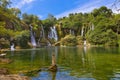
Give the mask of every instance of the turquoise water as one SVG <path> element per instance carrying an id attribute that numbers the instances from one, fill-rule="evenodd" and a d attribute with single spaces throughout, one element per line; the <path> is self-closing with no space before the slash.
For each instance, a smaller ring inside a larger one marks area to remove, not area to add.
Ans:
<path id="1" fill-rule="evenodd" d="M 18 73 L 21 75 L 26 75 L 32 78 L 32 80 L 120 80 L 120 48 L 113 47 L 113 48 L 95 47 L 87 48 L 89 47 L 80 48 L 82 47 L 47 47 L 43 48 L 27 49 L 12 52 L 14 51 L 9 51 L 7 57 L 13 60 L 13 62 L 7 65 L 1 65 L 1 67 L 7 67 L 11 72 L 12 73 Z M 48 68 L 51 64 L 51 60 L 52 54 L 55 54 L 58 70 L 57 72 L 51 72 L 47 70 L 47 66 Z M 42 70 L 38 72 L 34 72 L 34 70 L 38 70 L 40 69 Z"/>

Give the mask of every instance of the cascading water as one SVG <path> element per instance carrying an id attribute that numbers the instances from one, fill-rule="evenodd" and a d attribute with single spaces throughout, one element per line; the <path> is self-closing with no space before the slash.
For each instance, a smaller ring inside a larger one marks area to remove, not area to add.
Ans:
<path id="1" fill-rule="evenodd" d="M 32 26 L 30 24 L 30 28 L 31 40 L 32 46 L 36 47 L 37 46 L 35 38 L 33 33 Z"/>
<path id="2" fill-rule="evenodd" d="M 82 27 L 81 34 L 82 37 L 84 32 L 84 27 Z"/>
<path id="3" fill-rule="evenodd" d="M 11 47 L 10 45 L 10 50 L 13 51 L 15 50 L 14 45 L 14 43 L 12 43 Z"/>
<path id="4" fill-rule="evenodd" d="M 57 33 L 55 26 L 54 27 L 50 27 L 50 33 L 48 34 L 48 38 L 53 39 L 55 39 L 57 42 L 58 38 Z"/>
<path id="5" fill-rule="evenodd" d="M 45 38 L 45 35 L 43 25 L 41 25 L 42 31 L 42 37 Z"/>
<path id="6" fill-rule="evenodd" d="M 75 35 L 74 30 L 70 29 L 70 32 L 68 32 L 72 35 L 74 35 L 74 33 Z"/>
<path id="7" fill-rule="evenodd" d="M 93 22 L 90 26 L 90 30 L 94 30 L 94 25 Z"/>
<path id="8" fill-rule="evenodd" d="M 91 30 L 94 30 L 94 24 L 92 24 L 92 26 Z"/>
<path id="9" fill-rule="evenodd" d="M 86 40 L 84 40 L 84 46 L 86 46 Z"/>

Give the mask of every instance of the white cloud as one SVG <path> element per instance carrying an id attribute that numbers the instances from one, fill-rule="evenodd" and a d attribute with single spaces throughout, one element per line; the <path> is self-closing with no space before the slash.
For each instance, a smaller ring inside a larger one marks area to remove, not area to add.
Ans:
<path id="1" fill-rule="evenodd" d="M 20 2 L 17 2 L 16 6 L 14 7 L 21 8 L 24 6 L 24 5 L 32 3 L 32 2 L 36 0 L 20 0 Z"/>
<path id="2" fill-rule="evenodd" d="M 107 5 L 108 8 L 109 6 L 110 10 L 111 8 L 113 12 L 118 14 L 119 12 L 120 14 L 120 0 L 117 0 L 111 4 Z M 111 7 L 111 5 L 112 5 L 112 6 Z"/>
<path id="3" fill-rule="evenodd" d="M 81 7 L 81 4 L 78 4 L 76 8 L 66 11 L 60 14 L 56 15 L 56 18 L 60 18 L 66 16 L 68 16 L 69 13 L 76 13 L 83 12 L 81 13 L 91 12 L 93 9 L 98 8 L 102 6 L 106 6 L 111 4 L 111 6 L 114 1 L 115 0 L 106 0 L 108 1 L 104 0 L 89 0 L 89 3 L 88 1 L 85 5 L 84 3 Z"/>
<path id="4" fill-rule="evenodd" d="M 38 19 L 42 19 L 44 17 L 41 15 L 36 15 L 40 18 Z"/>

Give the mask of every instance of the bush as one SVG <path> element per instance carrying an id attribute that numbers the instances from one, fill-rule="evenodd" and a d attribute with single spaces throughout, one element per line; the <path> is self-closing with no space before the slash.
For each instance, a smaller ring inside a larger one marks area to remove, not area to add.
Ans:
<path id="1" fill-rule="evenodd" d="M 76 37 L 77 41 L 78 46 L 79 45 L 83 45 L 84 41 L 83 43 L 83 37 L 79 36 Z"/>
<path id="2" fill-rule="evenodd" d="M 61 39 L 61 44 L 60 42 L 61 45 L 70 46 L 76 46 L 77 44 L 77 40 L 75 36 L 71 35 L 69 35 L 65 36 L 65 37 Z"/>
<path id="3" fill-rule="evenodd" d="M 100 31 L 95 30 L 91 32 L 90 30 L 87 34 L 87 38 L 90 43 L 94 45 L 102 45 L 113 46 L 117 46 L 118 44 L 118 40 L 117 42 L 118 38 L 117 40 L 117 34 L 115 33 L 110 29 L 106 30 L 108 31 L 102 31 L 98 30 Z"/>
<path id="4" fill-rule="evenodd" d="M 27 30 L 20 32 L 20 34 L 15 36 L 16 44 L 17 45 L 23 48 L 28 48 L 29 47 L 28 44 L 29 38 L 30 36 L 29 31 L 25 31 Z"/>
<path id="5" fill-rule="evenodd" d="M 5 38 L 1 38 L 0 41 L 0 48 L 9 48 L 10 46 L 10 45 L 9 41 L 4 39 Z"/>

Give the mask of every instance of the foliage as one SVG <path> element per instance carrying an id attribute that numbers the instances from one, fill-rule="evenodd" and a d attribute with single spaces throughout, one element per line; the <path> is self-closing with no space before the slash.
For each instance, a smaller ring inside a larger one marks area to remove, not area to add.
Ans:
<path id="1" fill-rule="evenodd" d="M 112 15 L 112 10 L 107 8 L 108 7 L 103 6 L 98 9 L 94 9 L 92 13 L 94 17 L 101 16 L 107 17 L 111 17 Z"/>
<path id="2" fill-rule="evenodd" d="M 118 45 L 117 40 L 118 40 L 117 37 L 116 33 L 114 33 L 111 29 L 107 29 L 109 30 L 106 30 L 106 32 L 101 30 L 102 31 L 97 30 L 93 31 L 89 31 L 87 34 L 87 39 L 91 44 L 98 45 L 104 45 L 113 46 L 117 46 Z"/>
<path id="3" fill-rule="evenodd" d="M 0 48 L 9 48 L 10 46 L 10 45 L 9 41 L 4 39 L 5 38 L 1 38 L 0 41 Z"/>
<path id="4" fill-rule="evenodd" d="M 2 26 L 0 26 L 0 37 L 3 37 L 7 39 L 8 38 L 9 40 L 10 37 L 14 37 L 15 35 L 14 31 L 13 30 L 7 29 Z"/>
<path id="5" fill-rule="evenodd" d="M 51 27 L 55 26 L 56 22 L 56 18 L 51 14 L 48 14 L 48 15 L 47 19 L 43 20 L 42 22 L 46 35 L 48 35 L 49 30 L 50 32 L 50 27 Z"/>
<path id="6" fill-rule="evenodd" d="M 83 37 L 79 36 L 76 36 L 77 44 L 79 45 L 83 45 Z"/>
<path id="7" fill-rule="evenodd" d="M 23 31 L 21 32 L 20 33 L 20 34 L 15 36 L 16 44 L 17 45 L 23 48 L 28 48 L 29 47 L 28 44 L 29 38 L 30 36 L 29 31 Z"/>
<path id="8" fill-rule="evenodd" d="M 66 46 L 76 46 L 77 42 L 76 37 L 72 35 L 69 35 L 65 36 L 65 37 L 61 39 L 61 43 L 59 44 Z"/>
<path id="9" fill-rule="evenodd" d="M 120 14 L 113 14 L 112 10 L 104 6 L 101 7 L 97 9 L 95 9 L 90 13 L 71 13 L 66 17 L 60 18 L 57 20 L 52 14 L 48 14 L 48 15 L 47 19 L 41 21 L 38 16 L 31 14 L 26 14 L 28 13 L 21 14 L 21 10 L 17 8 L 9 8 L 11 1 L 9 0 L 0 0 L 0 38 L 4 38 L 6 40 L 10 41 L 11 38 L 15 38 L 19 46 L 23 47 L 27 46 L 27 42 L 29 41 L 29 37 L 30 35 L 28 29 L 29 31 L 29 27 L 31 24 L 33 28 L 33 32 L 36 34 L 34 38 L 39 39 L 40 35 L 40 33 L 42 30 L 42 25 L 45 32 L 46 39 L 50 30 L 50 27 L 56 26 L 59 40 L 62 40 L 62 44 L 65 45 L 72 45 L 83 44 L 83 38 L 87 39 L 91 44 L 102 45 L 117 45 L 118 41 L 117 38 L 120 33 Z M 76 37 L 75 38 L 75 40 L 73 40 L 74 38 L 73 36 L 64 36 L 70 34 L 69 30 L 73 30 Z M 94 25 L 94 30 L 91 30 L 91 26 Z M 84 30 L 83 35 L 84 36 L 80 36 L 82 33 L 82 29 Z M 68 40 L 64 42 L 64 40 Z M 110 32 L 110 36 L 109 34 Z M 68 43 L 70 44 L 67 44 Z"/>
<path id="10" fill-rule="evenodd" d="M 10 7 L 11 1 L 9 0 L 0 0 L 0 7 L 3 7 L 5 10 L 9 5 Z"/>

